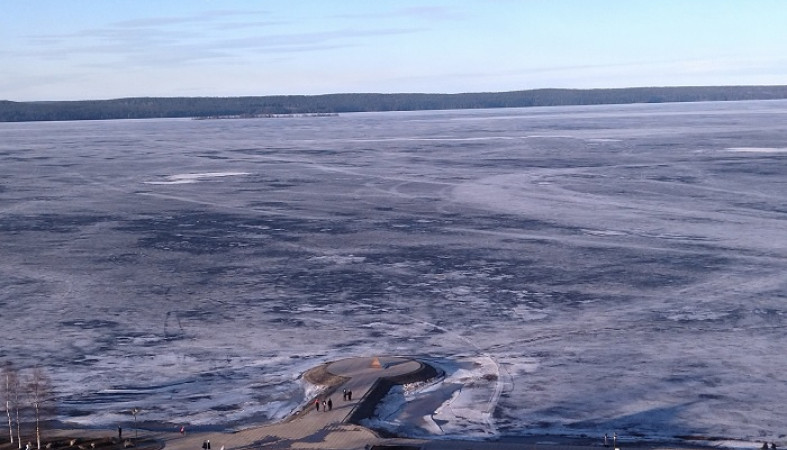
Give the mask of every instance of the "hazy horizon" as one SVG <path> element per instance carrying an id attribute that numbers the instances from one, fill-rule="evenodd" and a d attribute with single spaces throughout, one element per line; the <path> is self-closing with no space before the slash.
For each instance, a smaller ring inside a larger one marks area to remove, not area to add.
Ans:
<path id="1" fill-rule="evenodd" d="M 787 84 L 771 84 L 767 85 L 686 85 L 664 86 L 626 86 L 611 88 L 577 88 L 567 87 L 563 88 L 553 87 L 548 87 L 532 89 L 516 89 L 505 91 L 441 92 L 333 92 L 318 94 L 292 94 L 227 96 L 198 95 L 183 97 L 170 97 L 164 96 L 160 97 L 146 96 L 124 97 L 87 99 L 60 100 L 69 102 L 96 101 L 103 101 L 120 100 L 130 98 L 230 98 L 253 97 L 276 97 L 280 96 L 287 97 L 312 97 L 338 95 L 406 95 L 410 94 L 443 95 L 466 94 L 497 93 L 520 92 L 547 90 L 575 90 L 579 91 L 588 90 L 613 90 L 663 88 L 693 88 L 716 87 L 722 88 L 727 87 L 776 87 L 787 86 Z M 59 100 L 37 100 L 29 102 L 58 102 Z M 18 101 L 6 99 L 0 99 L 20 103 L 24 103 L 28 101 Z M 748 100 L 730 100 L 733 101 L 750 101 Z"/>

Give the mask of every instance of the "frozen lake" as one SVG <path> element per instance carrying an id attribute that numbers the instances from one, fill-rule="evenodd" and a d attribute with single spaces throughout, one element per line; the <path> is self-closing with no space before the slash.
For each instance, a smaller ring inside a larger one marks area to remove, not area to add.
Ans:
<path id="1" fill-rule="evenodd" d="M 61 420 L 107 427 L 133 422 L 128 410 L 141 407 L 139 420 L 174 425 L 236 427 L 283 418 L 306 398 L 300 372 L 326 361 L 354 355 L 408 355 L 425 357 L 448 372 L 446 380 L 426 394 L 406 395 L 410 406 L 391 403 L 384 419 L 409 433 L 478 436 L 545 434 L 647 436 L 699 435 L 781 442 L 787 432 L 787 332 L 787 101 L 356 114 L 333 117 L 232 120 L 166 120 L 0 124 L 0 317 L 4 325 L 0 358 L 22 367 L 44 365 L 55 381 Z M 413 412 L 432 408 L 438 412 L 424 418 Z"/>

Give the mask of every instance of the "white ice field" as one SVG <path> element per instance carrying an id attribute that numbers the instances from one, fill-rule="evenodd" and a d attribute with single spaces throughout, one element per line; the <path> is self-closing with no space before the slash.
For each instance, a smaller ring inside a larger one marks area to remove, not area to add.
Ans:
<path id="1" fill-rule="evenodd" d="M 132 423 L 130 408 L 141 408 L 138 420 L 147 427 L 240 427 L 282 419 L 315 391 L 298 377 L 311 366 L 347 356 L 387 354 L 421 357 L 447 371 L 440 382 L 392 392 L 375 425 L 413 435 L 484 437 L 516 435 L 620 435 L 623 439 L 696 436 L 783 442 L 787 431 L 787 141 L 787 101 L 769 101 L 362 114 L 316 117 L 234 120 L 163 120 L 0 124 L 0 320 L 4 323 L 0 359 L 21 367 L 44 366 L 55 382 L 60 420 L 100 428 Z"/>

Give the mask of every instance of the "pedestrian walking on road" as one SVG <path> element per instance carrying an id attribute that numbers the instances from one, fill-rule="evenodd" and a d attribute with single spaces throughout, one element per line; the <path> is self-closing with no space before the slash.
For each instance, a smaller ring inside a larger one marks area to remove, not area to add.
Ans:
<path id="1" fill-rule="evenodd" d="M 332 409 L 333 404 L 331 399 L 329 398 L 327 402 L 328 410 L 331 411 Z"/>
<path id="2" fill-rule="evenodd" d="M 210 450 L 211 448 L 210 440 L 208 440 L 206 441 L 207 445 L 207 450 Z"/>
<path id="3" fill-rule="evenodd" d="M 347 388 L 343 389 L 343 400 L 346 401 L 347 401 L 347 389 L 345 389 Z"/>
<path id="4" fill-rule="evenodd" d="M 323 408 L 323 411 L 326 412 L 327 412 L 327 404 L 326 400 L 323 400 L 322 404 Z"/>
<path id="5" fill-rule="evenodd" d="M 348 401 L 352 401 L 352 392 L 350 389 L 347 393 L 347 397 Z"/>
<path id="6" fill-rule="evenodd" d="M 119 425 L 118 427 L 118 440 L 121 441 L 122 441 L 122 429 Z"/>
<path id="7" fill-rule="evenodd" d="M 316 411 L 319 411 L 320 409 L 320 404 L 319 399 L 316 399 L 315 401 L 315 405 Z"/>
<path id="8" fill-rule="evenodd" d="M 203 441 L 202 448 L 203 450 L 207 450 L 207 441 Z"/>
<path id="9" fill-rule="evenodd" d="M 180 432 L 181 436 L 184 436 L 185 434 L 185 427 L 183 426 L 180 427 Z"/>

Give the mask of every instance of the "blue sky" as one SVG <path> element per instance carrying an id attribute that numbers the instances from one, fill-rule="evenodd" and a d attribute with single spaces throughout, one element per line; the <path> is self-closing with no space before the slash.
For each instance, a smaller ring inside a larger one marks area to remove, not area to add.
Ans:
<path id="1" fill-rule="evenodd" d="M 551 87 L 588 88 L 651 86 L 787 84 L 787 1 L 781 0 L 375 0 L 246 0 L 0 0 L 0 100 L 60 100 L 116 98 L 134 96 L 223 96 L 360 92 L 434 92 L 445 93 L 518 90 Z"/>

